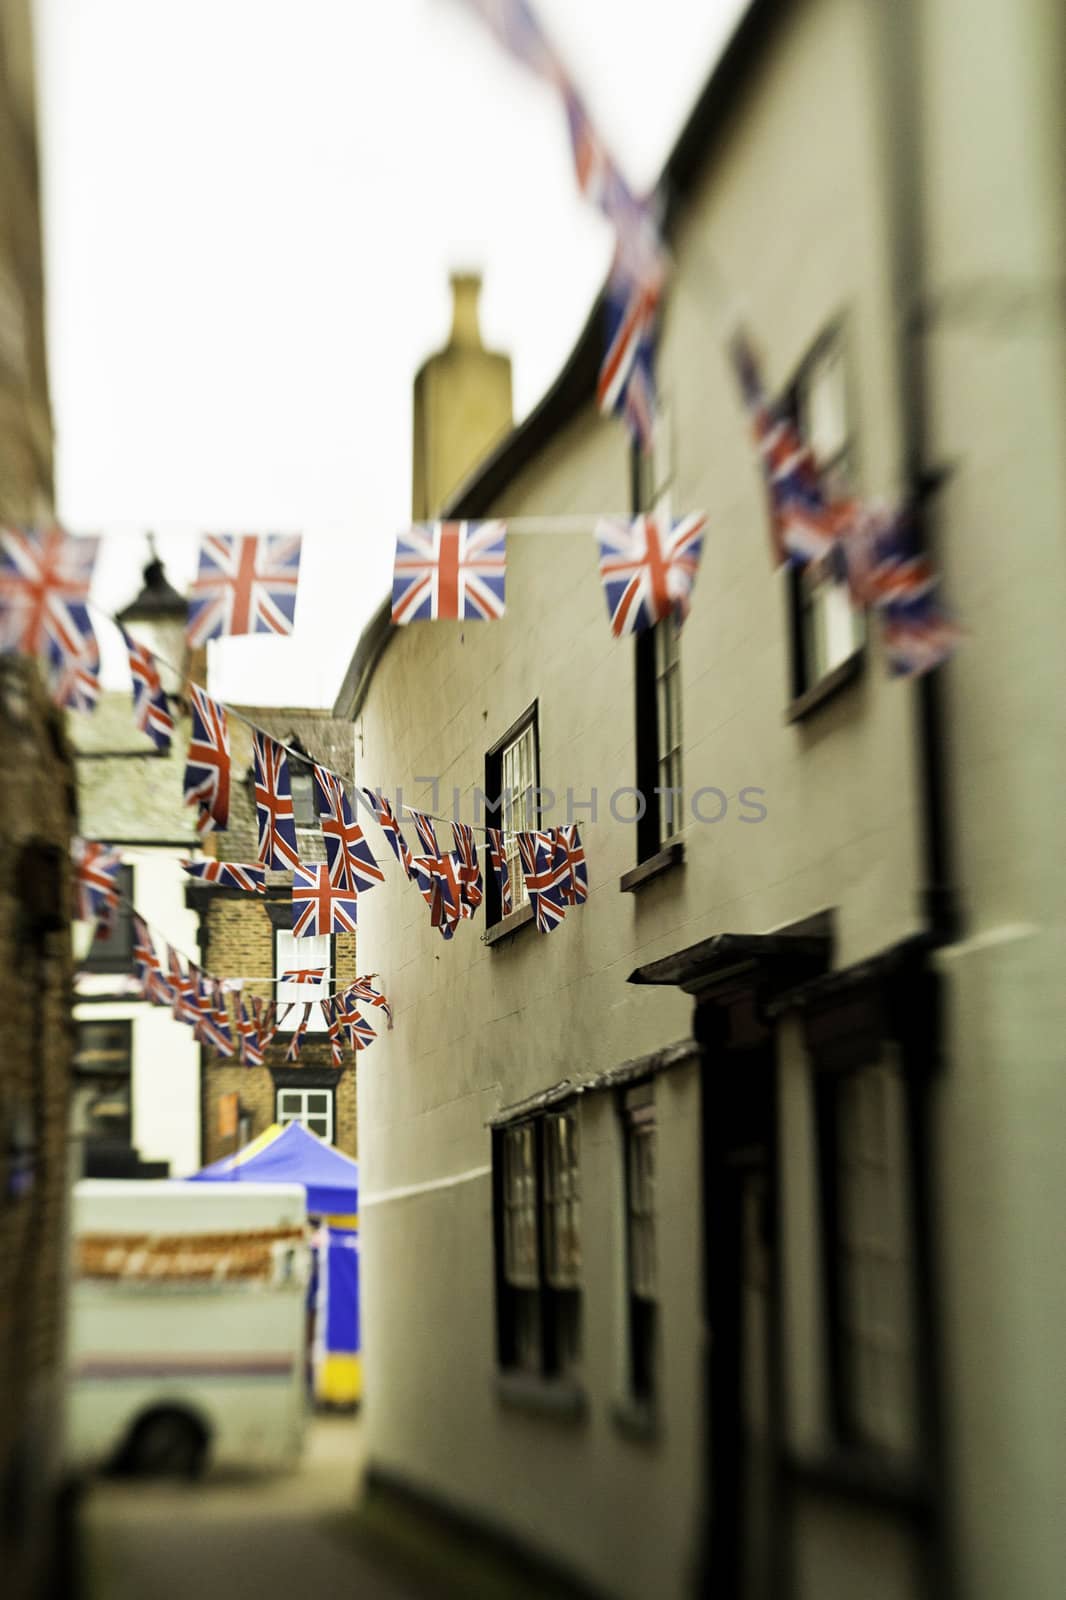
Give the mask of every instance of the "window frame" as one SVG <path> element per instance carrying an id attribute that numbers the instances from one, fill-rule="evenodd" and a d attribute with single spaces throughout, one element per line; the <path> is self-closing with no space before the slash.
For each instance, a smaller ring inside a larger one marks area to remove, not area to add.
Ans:
<path id="1" fill-rule="evenodd" d="M 327 1026 L 321 1008 L 316 1004 L 336 987 L 336 934 L 317 936 L 329 938 L 329 958 L 326 973 L 322 985 L 307 985 L 307 989 L 315 989 L 314 999 L 315 1003 L 309 1020 L 306 1038 L 327 1034 Z M 273 965 L 274 995 L 279 1013 L 284 1003 L 280 993 L 280 974 L 284 967 L 278 956 L 279 934 L 293 938 L 291 926 L 280 926 L 271 921 Z M 299 1026 L 301 999 L 295 1002 L 296 1008 L 283 1025 L 278 1026 L 277 1033 L 280 1038 L 289 1038 Z M 309 961 L 307 965 L 315 964 Z"/>
<path id="2" fill-rule="evenodd" d="M 655 1182 L 658 1151 L 658 1126 L 653 1079 L 648 1079 L 623 1091 L 618 1104 L 622 1133 L 623 1192 L 624 1202 L 626 1333 L 626 1384 L 628 1400 L 653 1412 L 658 1399 L 659 1385 L 658 1361 L 661 1317 L 658 1277 L 658 1209 Z M 634 1203 L 634 1160 L 637 1140 L 650 1136 L 653 1142 L 652 1186 L 648 1212 L 637 1212 Z M 635 1224 L 637 1220 L 647 1222 L 652 1260 L 652 1290 L 638 1286 L 635 1265 Z"/>
<path id="3" fill-rule="evenodd" d="M 786 571 L 790 680 L 789 721 L 798 721 L 860 675 L 866 655 L 866 628 L 864 618 L 852 608 L 843 578 L 824 571 L 813 577 L 811 565 L 802 568 L 789 562 Z M 807 409 L 814 390 L 810 382 L 830 352 L 837 352 L 843 388 L 844 436 L 830 457 L 816 456 L 820 470 L 831 477 L 839 476 L 850 486 L 857 480 L 858 447 L 852 375 L 845 319 L 837 317 L 819 334 L 796 369 L 780 403 L 780 410 L 808 437 Z M 851 647 L 845 654 L 817 671 L 811 657 L 809 621 L 813 597 L 831 582 L 839 585 L 851 627 Z"/>
<path id="4" fill-rule="evenodd" d="M 915 1468 L 922 1452 L 922 1411 L 917 1375 L 919 1334 L 918 1301 L 919 1230 L 915 1202 L 915 1155 L 909 1144 L 913 1088 L 902 1060 L 898 1058 L 887 1040 L 879 1051 L 862 1059 L 815 1063 L 814 1093 L 820 1246 L 822 1262 L 821 1287 L 828 1421 L 834 1445 L 853 1456 Z M 895 1072 L 899 1086 L 898 1104 L 900 1155 L 897 1202 L 902 1212 L 900 1281 L 903 1298 L 904 1339 L 903 1362 L 909 1385 L 910 1437 L 899 1449 L 873 1438 L 863 1427 L 850 1351 L 855 1342 L 846 1332 L 851 1317 L 843 1259 L 844 1206 L 841 1176 L 841 1095 L 845 1085 L 887 1069 Z"/>
<path id="5" fill-rule="evenodd" d="M 274 1089 L 274 1120 L 283 1128 L 296 1120 L 309 1131 L 316 1132 L 308 1126 L 310 1118 L 320 1119 L 323 1113 L 310 1111 L 305 1104 L 309 1095 L 322 1095 L 326 1097 L 327 1111 L 328 1135 L 322 1135 L 331 1146 L 336 1146 L 336 1093 L 334 1085 L 314 1085 L 300 1086 L 275 1084 Z M 283 1114 L 282 1099 L 287 1096 L 298 1096 L 304 1103 L 304 1108 L 300 1116 Z"/>
<path id="6" fill-rule="evenodd" d="M 516 744 L 528 730 L 532 733 L 532 762 L 534 777 L 533 788 L 539 793 L 541 782 L 539 700 L 535 698 L 503 735 L 485 753 L 485 795 L 488 802 L 495 802 L 500 809 L 487 811 L 486 826 L 503 828 L 506 818 L 500 803 L 503 787 L 503 768 L 505 752 Z M 504 923 L 500 890 L 486 841 L 484 877 L 485 891 L 484 905 L 486 931 Z M 528 908 L 529 903 L 520 869 L 516 880 L 521 884 L 521 896 L 515 894 L 515 879 L 512 878 L 512 916 Z M 530 832 L 538 820 L 534 815 Z"/>
<path id="7" fill-rule="evenodd" d="M 121 975 L 133 973 L 133 947 L 132 910 L 135 899 L 134 866 L 125 860 L 118 866 L 117 885 L 120 898 L 114 913 L 114 925 L 109 938 L 101 939 L 95 934 L 88 951 L 78 964 L 78 974 L 92 974 Z M 98 947 L 100 953 L 93 956 Z"/>
<path id="8" fill-rule="evenodd" d="M 584 1283 L 580 1254 L 582 1233 L 580 1187 L 580 1123 L 575 1102 L 567 1102 L 493 1129 L 492 1166 L 496 1296 L 496 1347 L 498 1371 L 503 1375 L 521 1376 L 549 1383 L 574 1383 L 582 1364 Z M 577 1268 L 568 1281 L 552 1281 L 548 1235 L 548 1131 L 552 1122 L 566 1121 L 571 1129 L 570 1144 L 575 1153 L 576 1191 L 570 1197 L 576 1208 L 576 1231 L 579 1252 Z M 508 1201 L 508 1149 L 517 1137 L 532 1134 L 535 1229 L 536 1283 L 514 1282 L 508 1271 L 508 1214 L 515 1209 Z"/>
<path id="9" fill-rule="evenodd" d="M 123 1131 L 111 1138 L 95 1139 L 88 1126 L 89 1106 L 85 1107 L 85 1123 L 83 1135 L 85 1143 L 107 1142 L 132 1145 L 134 1124 L 133 1043 L 133 1022 L 131 1018 L 82 1018 L 76 1020 L 74 1077 L 79 1088 L 86 1089 L 92 1084 L 121 1079 L 124 1084 L 128 1113 Z M 83 1036 L 93 1029 L 111 1029 L 122 1035 L 124 1062 L 123 1067 L 97 1069 L 81 1066 Z"/>

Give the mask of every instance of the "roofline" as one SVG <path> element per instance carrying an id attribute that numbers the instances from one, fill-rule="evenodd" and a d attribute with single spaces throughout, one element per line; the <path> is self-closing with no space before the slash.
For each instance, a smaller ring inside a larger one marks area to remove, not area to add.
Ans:
<path id="1" fill-rule="evenodd" d="M 562 370 L 534 408 L 464 480 L 441 507 L 441 517 L 451 520 L 484 516 L 518 473 L 595 394 L 601 359 L 605 288 L 601 289 Z M 790 0 L 750 0 L 718 58 L 662 170 L 654 191 L 662 203 L 664 235 L 670 238 L 680 215 L 680 204 L 710 156 L 709 144 L 731 113 L 735 100 L 773 25 Z M 364 703 L 372 676 L 392 637 L 391 600 L 387 597 L 372 617 L 360 637 L 333 708 L 335 716 L 355 720 Z"/>

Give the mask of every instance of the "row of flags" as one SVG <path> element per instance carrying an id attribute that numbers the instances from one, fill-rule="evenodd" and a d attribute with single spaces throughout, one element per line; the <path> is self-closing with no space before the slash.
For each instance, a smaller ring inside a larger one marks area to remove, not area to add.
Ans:
<path id="1" fill-rule="evenodd" d="M 260 1066 L 270 1045 L 298 1003 L 303 1011 L 288 1046 L 286 1060 L 298 1060 L 314 1003 L 321 1007 L 335 1067 L 342 1066 L 344 1040 L 355 1053 L 368 1047 L 377 1033 L 359 1011 L 360 1004 L 382 1009 L 390 1026 L 393 1015 L 386 996 L 367 978 L 359 978 L 342 990 L 314 1001 L 290 1002 L 279 1011 L 277 1002 L 252 997 L 247 1005 L 238 980 L 213 978 L 167 943 L 157 950 L 147 922 L 131 907 L 134 974 L 143 999 L 170 1010 L 175 1019 L 192 1026 L 196 1039 L 227 1059 L 238 1055 L 243 1066 Z M 94 925 L 98 934 L 108 934 L 113 928 L 121 898 L 118 875 L 122 860 L 119 851 L 98 842 L 75 839 L 71 849 L 77 917 Z M 322 984 L 325 968 L 293 969 L 282 974 L 282 982 Z M 229 997 L 232 993 L 234 1009 L 231 1015 Z"/>
<path id="2" fill-rule="evenodd" d="M 90 613 L 89 595 L 100 543 L 98 537 L 75 537 L 58 527 L 39 529 L 0 528 L 0 652 L 16 651 L 41 658 L 54 701 L 62 707 L 90 713 L 99 701 L 101 653 Z M 264 633 L 292 635 L 302 540 L 296 535 L 206 535 L 201 540 L 198 571 L 191 588 L 186 633 L 192 648 L 225 635 Z M 154 656 L 119 625 L 128 652 L 136 723 L 163 752 L 168 748 L 173 725 Z"/>
<path id="3" fill-rule="evenodd" d="M 430 620 L 493 621 L 505 615 L 506 523 L 461 521 L 418 525 L 397 537 L 392 600 L 392 622 L 397 625 Z M 679 627 L 687 615 L 702 552 L 705 518 L 694 514 L 678 521 L 644 514 L 631 520 L 602 518 L 595 530 L 601 575 L 612 633 L 616 636 L 638 633 L 673 615 Z"/>
<path id="4" fill-rule="evenodd" d="M 472 918 L 484 901 L 484 885 L 472 826 L 452 821 L 454 850 L 441 851 L 431 816 L 411 809 L 422 852 L 414 855 L 388 799 L 379 791 L 364 788 L 365 795 L 407 879 L 415 885 L 431 912 L 431 925 L 446 939 L 451 939 L 461 922 Z M 584 904 L 588 895 L 587 862 L 576 823 L 558 828 L 513 834 L 517 843 L 525 887 L 539 932 L 550 932 L 561 923 L 569 907 Z M 486 829 L 489 861 L 498 886 L 501 916 L 509 915 L 514 908 L 509 864 L 503 830 Z"/>
<path id="5" fill-rule="evenodd" d="M 659 308 L 667 273 L 667 259 L 657 218 L 649 201 L 634 194 L 602 138 L 569 71 L 526 0 L 462 0 L 484 22 L 504 49 L 557 92 L 564 109 L 579 192 L 608 221 L 614 235 L 614 251 L 606 295 L 605 351 L 596 391 L 601 411 L 621 416 L 635 442 L 646 452 L 651 449 L 655 411 L 654 360 Z"/>
<path id="6" fill-rule="evenodd" d="M 913 509 L 906 505 L 883 507 L 833 490 L 797 424 L 783 408 L 770 403 L 753 347 L 742 330 L 731 340 L 730 353 L 747 411 L 768 494 L 773 563 L 818 567 L 847 588 L 852 607 L 859 611 L 874 610 L 880 617 L 889 670 L 895 675 L 916 676 L 933 669 L 953 653 L 963 635 L 940 599 L 938 574 L 919 547 Z"/>

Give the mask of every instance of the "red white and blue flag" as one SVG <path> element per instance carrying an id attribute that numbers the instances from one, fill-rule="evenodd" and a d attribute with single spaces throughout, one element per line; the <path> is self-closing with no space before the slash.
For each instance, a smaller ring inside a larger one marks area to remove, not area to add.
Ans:
<path id="1" fill-rule="evenodd" d="M 565 80 L 563 68 L 527 0 L 462 0 L 466 5 L 479 16 L 499 42 L 514 58 L 549 82 L 559 83 Z"/>
<path id="2" fill-rule="evenodd" d="M 503 616 L 505 608 L 505 523 L 449 522 L 417 525 L 398 536 L 394 569 L 392 623 L 401 625 L 420 620 L 494 620 Z"/>
<path id="3" fill-rule="evenodd" d="M 372 984 L 371 978 L 377 975 L 373 974 L 368 977 L 356 979 L 347 992 L 347 996 L 352 1000 L 362 1000 L 374 1007 L 384 1010 L 389 1028 L 392 1026 L 392 1013 L 387 997 Z"/>
<path id="4" fill-rule="evenodd" d="M 535 915 L 537 930 L 544 933 L 552 932 L 563 920 L 568 904 L 563 885 L 567 870 L 556 860 L 555 843 L 551 833 L 546 831 L 517 834 L 525 886 Z"/>
<path id="5" fill-rule="evenodd" d="M 264 893 L 265 869 L 262 865 L 210 860 L 198 861 L 182 860 L 181 864 L 187 873 L 200 881 L 251 893 Z"/>
<path id="6" fill-rule="evenodd" d="M 343 1052 L 340 1023 L 335 1002 L 332 998 L 324 998 L 320 1002 L 330 1043 L 332 1065 L 336 1068 L 341 1068 L 343 1061 Z"/>
<path id="7" fill-rule="evenodd" d="M 654 360 L 657 330 L 658 294 L 640 283 L 624 277 L 610 281 L 605 297 L 606 351 L 597 382 L 597 399 L 601 413 L 621 415 L 626 422 L 631 435 L 644 453 L 649 453 L 653 442 L 655 405 Z"/>
<path id="8" fill-rule="evenodd" d="M 136 726 L 150 738 L 157 749 L 164 754 L 169 750 L 174 725 L 155 657 L 148 647 L 136 640 L 120 624 L 120 630 L 127 649 L 131 676 L 134 718 Z"/>
<path id="9" fill-rule="evenodd" d="M 238 1035 L 241 1064 L 246 1067 L 259 1067 L 263 1065 L 264 1054 L 259 1041 L 259 1027 L 258 1018 L 249 1015 L 242 995 L 238 1002 L 236 1021 L 236 1030 Z"/>
<path id="10" fill-rule="evenodd" d="M 184 775 L 184 802 L 198 806 L 197 830 L 203 835 L 213 829 L 224 830 L 228 827 L 231 765 L 227 717 L 223 706 L 211 698 L 199 686 L 191 685 L 191 734 Z"/>
<path id="11" fill-rule="evenodd" d="M 294 814 L 288 765 L 284 748 L 260 730 L 254 730 L 253 735 L 254 782 L 258 830 L 258 858 L 265 866 L 281 870 L 295 870 L 301 865 L 297 849 Z"/>
<path id="12" fill-rule="evenodd" d="M 458 860 L 449 854 L 442 854 L 435 833 L 432 820 L 425 814 L 412 810 L 411 814 L 426 853 L 413 859 L 413 876 L 424 899 L 431 909 L 431 924 L 446 939 L 452 938 L 462 915 Z"/>
<path id="13" fill-rule="evenodd" d="M 456 847 L 454 854 L 457 866 L 461 910 L 463 917 L 472 917 L 483 902 L 484 894 L 480 862 L 472 827 L 459 823 L 452 823 L 453 835 Z"/>
<path id="14" fill-rule="evenodd" d="M 340 1021 L 352 1049 L 358 1052 L 368 1047 L 376 1036 L 376 1032 L 362 1016 L 356 1005 L 356 995 L 354 989 L 349 989 L 339 999 L 338 1012 Z"/>
<path id="15" fill-rule="evenodd" d="M 628 522 L 604 520 L 598 524 L 596 534 L 600 555 L 600 573 L 605 590 L 612 632 L 617 637 L 642 631 L 673 614 L 679 625 L 687 615 L 700 561 L 705 518 L 695 514 L 674 523 L 649 514 Z"/>
<path id="16" fill-rule="evenodd" d="M 302 539 L 297 535 L 205 535 L 201 542 L 198 574 L 191 587 L 187 629 L 188 643 L 194 649 L 219 636 L 258 633 L 289 635 L 293 633 Z"/>
<path id="17" fill-rule="evenodd" d="M 391 805 L 384 794 L 364 787 L 363 792 L 371 809 L 383 831 L 398 862 L 403 866 L 406 875 L 409 879 L 413 874 L 413 857 Z"/>
<path id="18" fill-rule="evenodd" d="M 122 861 L 119 853 L 103 843 L 74 838 L 71 844 L 78 920 L 93 923 L 106 934 L 112 928 L 119 901 L 118 874 Z"/>
<path id="19" fill-rule="evenodd" d="M 88 597 L 99 544 L 97 538 L 74 538 L 56 526 L 45 530 L 0 528 L 0 652 L 17 651 L 46 659 L 54 681 L 74 662 L 82 661 L 85 668 L 98 666 L 99 656 L 88 612 Z"/>
<path id="20" fill-rule="evenodd" d="M 355 931 L 357 920 L 357 899 L 356 894 L 337 889 L 331 882 L 328 865 L 322 864 L 309 868 L 295 867 L 293 874 L 292 905 L 294 938 L 311 937 Z"/>
<path id="21" fill-rule="evenodd" d="M 505 851 L 504 836 L 501 830 L 486 829 L 491 863 L 499 889 L 501 908 L 501 916 L 508 916 L 513 911 L 513 900 L 511 887 L 510 868 Z"/>
<path id="22" fill-rule="evenodd" d="M 148 926 L 135 911 L 131 918 L 133 941 L 132 959 L 136 978 L 146 999 L 152 1000 L 156 998 L 155 976 L 160 973 L 160 963 Z"/>
<path id="23" fill-rule="evenodd" d="M 560 871 L 559 885 L 562 898 L 568 906 L 583 904 L 588 898 L 588 876 L 586 859 L 577 823 L 560 826 L 550 830 L 554 841 L 553 866 Z"/>
<path id="24" fill-rule="evenodd" d="M 281 974 L 281 981 L 287 983 L 300 983 L 319 984 L 323 981 L 326 969 L 322 967 L 310 968 L 288 969 Z"/>
<path id="25" fill-rule="evenodd" d="M 325 844 L 331 882 L 337 888 L 353 894 L 370 889 L 384 880 L 384 874 L 374 859 L 362 829 L 356 821 L 340 778 L 333 772 L 315 765 L 313 769 L 317 811 Z"/>
<path id="26" fill-rule="evenodd" d="M 772 549 L 776 566 L 789 559 L 798 565 L 825 558 L 851 525 L 857 512 L 854 502 L 832 495 L 824 482 L 813 453 L 793 422 L 768 400 L 755 353 L 745 333 L 737 331 L 731 342 L 730 352 L 749 417 L 766 484 L 770 509 Z"/>
<path id="27" fill-rule="evenodd" d="M 285 1058 L 287 1062 L 294 1063 L 299 1059 L 302 1043 L 308 1027 L 313 1002 L 304 1002 L 302 1016 L 289 1044 Z M 288 1011 L 283 1015 L 288 1016 Z"/>
<path id="28" fill-rule="evenodd" d="M 91 713 L 98 703 L 102 689 L 99 673 L 100 665 L 99 645 L 90 625 L 80 643 L 76 654 L 57 649 L 48 653 L 48 680 L 53 701 L 58 706 L 84 713 Z"/>

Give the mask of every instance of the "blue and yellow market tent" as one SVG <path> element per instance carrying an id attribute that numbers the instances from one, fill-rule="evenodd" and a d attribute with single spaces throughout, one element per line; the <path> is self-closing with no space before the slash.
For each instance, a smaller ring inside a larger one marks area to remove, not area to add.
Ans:
<path id="1" fill-rule="evenodd" d="M 351 1404 L 361 1398 L 358 1249 L 358 1163 L 295 1122 L 286 1126 L 272 1125 L 243 1149 L 204 1168 L 188 1180 L 199 1182 L 256 1182 L 299 1183 L 306 1188 L 308 1214 L 322 1216 L 325 1236 L 319 1262 L 314 1363 L 316 1399 L 331 1404 Z"/>

